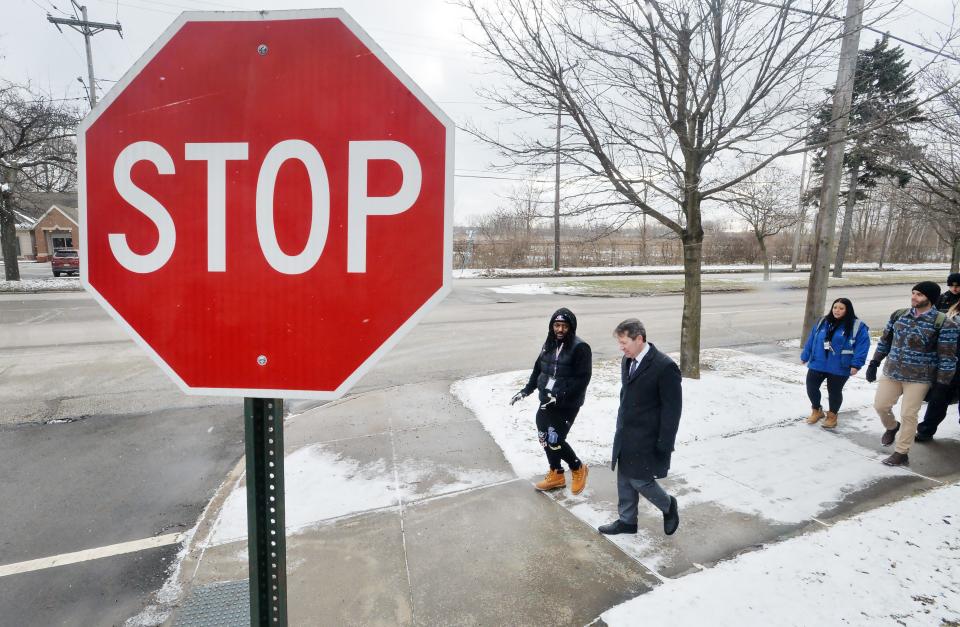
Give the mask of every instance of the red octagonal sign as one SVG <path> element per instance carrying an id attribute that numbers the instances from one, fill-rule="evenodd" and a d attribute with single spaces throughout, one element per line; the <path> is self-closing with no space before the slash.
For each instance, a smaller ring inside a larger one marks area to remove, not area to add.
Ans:
<path id="1" fill-rule="evenodd" d="M 453 124 L 345 12 L 338 10 L 182 14 L 85 120 L 79 136 L 82 283 L 188 393 L 259 397 L 338 398 L 450 290 Z"/>

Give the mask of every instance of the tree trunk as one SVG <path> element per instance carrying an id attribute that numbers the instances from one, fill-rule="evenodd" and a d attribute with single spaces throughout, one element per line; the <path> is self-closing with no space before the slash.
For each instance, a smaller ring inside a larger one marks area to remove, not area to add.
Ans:
<path id="1" fill-rule="evenodd" d="M 853 215 L 856 202 L 856 193 L 858 181 L 859 169 L 859 163 L 857 163 L 851 173 L 845 207 L 844 219 L 841 231 L 840 238 L 836 254 L 832 277 L 837 278 L 842 278 L 843 265 L 849 243 L 852 230 Z"/>
<path id="2" fill-rule="evenodd" d="M 9 281 L 20 281 L 20 276 L 16 248 L 16 221 L 13 206 L 12 197 L 16 183 L 16 170 L 6 167 L 2 172 L 1 182 L 9 186 L 7 193 L 0 192 L 0 247 L 5 269 L 5 279 Z"/>
<path id="3" fill-rule="evenodd" d="M 763 281 L 770 281 L 770 262 L 768 252 L 763 237 L 757 236 L 757 238 L 763 261 L 764 272 L 763 273 Z"/>
<path id="4" fill-rule="evenodd" d="M 896 192 L 894 191 L 890 194 L 886 225 L 881 246 L 878 267 L 882 271 L 889 244 L 894 218 L 895 196 Z"/>
<path id="5" fill-rule="evenodd" d="M 685 283 L 681 333 L 680 366 L 682 376 L 686 378 L 700 379 L 699 367 L 702 296 L 702 253 L 703 231 L 698 228 L 693 234 L 687 229 L 682 237 Z"/>
<path id="6" fill-rule="evenodd" d="M 950 273 L 955 273 L 960 272 L 960 234 L 954 234 L 952 241 L 951 252 Z"/>

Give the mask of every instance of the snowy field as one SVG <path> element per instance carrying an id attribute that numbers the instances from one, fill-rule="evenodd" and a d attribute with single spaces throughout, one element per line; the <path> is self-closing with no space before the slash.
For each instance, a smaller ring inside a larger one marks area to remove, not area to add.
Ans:
<path id="1" fill-rule="evenodd" d="M 632 274 L 667 273 L 683 273 L 684 269 L 682 265 L 668 266 L 639 266 L 562 267 L 561 273 L 575 273 L 579 275 Z M 544 268 L 493 268 L 489 269 L 454 269 L 454 278 L 486 278 L 520 276 L 552 276 L 556 275 L 552 269 Z M 741 265 L 703 265 L 703 272 L 762 272 L 764 266 L 745 264 Z M 945 263 L 911 264 L 889 264 L 885 264 L 884 270 L 949 270 L 949 265 Z M 879 270 L 877 263 L 846 263 L 843 268 L 850 270 Z M 790 265 L 773 265 L 770 269 L 783 271 L 790 270 Z M 809 271 L 809 264 L 798 264 L 798 271 Z"/>
<path id="2" fill-rule="evenodd" d="M 704 624 L 706 616 L 717 625 L 852 624 L 873 623 L 872 618 L 902 611 L 912 618 L 903 624 L 939 624 L 939 617 L 957 618 L 960 607 L 960 533 L 942 516 L 956 510 L 957 488 L 848 520 L 818 534 L 803 536 L 736 559 L 709 570 L 675 580 L 602 616 L 610 625 L 663 624 Z M 669 483 L 682 508 L 703 502 L 777 523 L 804 523 L 835 507 L 844 497 L 882 479 L 911 472 L 879 464 L 889 451 L 862 447 L 842 435 L 861 431 L 881 433 L 871 409 L 875 387 L 856 376 L 845 387 L 839 426 L 834 433 L 802 423 L 810 408 L 803 386 L 805 367 L 727 349 L 711 349 L 701 353 L 702 379 L 684 379 L 684 408 Z M 532 424 L 537 405 L 533 396 L 511 407 L 508 398 L 525 384 L 529 372 L 519 371 L 463 380 L 451 389 L 478 418 L 500 446 L 519 477 L 537 479 L 546 472 L 546 463 Z M 619 359 L 596 364 L 587 399 L 569 436 L 578 455 L 589 465 L 608 465 L 615 424 L 619 389 Z M 590 483 L 580 496 L 550 493 L 558 503 L 591 527 L 616 519 L 616 504 L 596 498 Z M 671 550 L 661 537 L 646 535 L 642 528 L 637 535 L 610 537 L 623 551 L 656 572 Z M 960 436 L 954 409 L 937 437 Z M 906 542 L 919 533 L 925 534 L 919 548 Z M 834 612 L 841 601 L 846 613 L 843 620 Z M 913 553 L 930 549 L 934 553 L 915 558 Z M 897 575 L 913 578 L 908 586 Z"/>

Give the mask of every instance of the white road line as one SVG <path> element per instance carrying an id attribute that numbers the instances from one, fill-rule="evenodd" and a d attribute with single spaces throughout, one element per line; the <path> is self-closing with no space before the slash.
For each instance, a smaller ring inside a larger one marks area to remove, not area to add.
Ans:
<path id="1" fill-rule="evenodd" d="M 0 565 L 0 577 L 8 576 L 72 564 L 160 547 L 179 543 L 183 537 L 183 533 L 173 533 L 164 535 L 69 553 L 4 565 Z"/>

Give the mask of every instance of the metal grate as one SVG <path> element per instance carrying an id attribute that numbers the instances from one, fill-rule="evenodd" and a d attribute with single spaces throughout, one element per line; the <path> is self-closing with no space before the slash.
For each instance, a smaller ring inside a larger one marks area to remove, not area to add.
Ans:
<path id="1" fill-rule="evenodd" d="M 249 608 L 249 580 L 216 583 L 198 587 L 192 591 L 173 623 L 173 627 L 250 627 Z"/>

